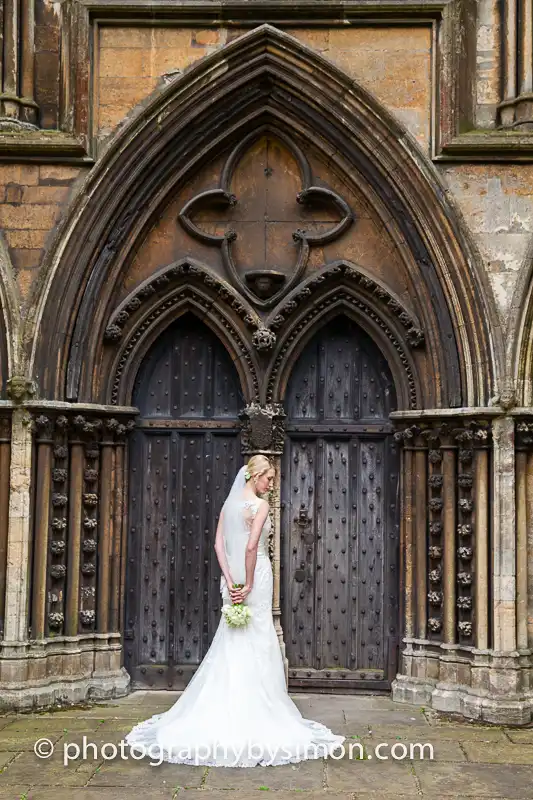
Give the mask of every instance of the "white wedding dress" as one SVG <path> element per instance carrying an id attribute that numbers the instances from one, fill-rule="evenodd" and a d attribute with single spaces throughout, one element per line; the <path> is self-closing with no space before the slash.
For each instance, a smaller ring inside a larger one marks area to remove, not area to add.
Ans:
<path id="1" fill-rule="evenodd" d="M 273 574 L 267 547 L 271 524 L 268 516 L 260 536 L 252 589 L 245 602 L 253 613 L 250 622 L 242 628 L 231 628 L 222 616 L 209 650 L 181 696 L 169 710 L 136 725 L 125 739 L 127 745 L 144 749 L 150 757 L 174 763 L 232 767 L 246 767 L 288 764 L 312 758 L 323 758 L 341 746 L 346 737 L 334 734 L 324 725 L 304 718 L 289 696 L 286 687 L 283 661 L 272 615 Z M 240 499 L 232 489 L 233 511 L 241 514 L 244 523 L 243 530 L 249 531 L 259 503 Z M 233 528 L 230 524 L 225 543 L 227 552 L 243 550 L 243 541 L 236 536 L 229 542 Z M 242 572 L 229 557 L 233 581 L 244 583 Z M 221 577 L 221 591 L 224 605 L 231 603 L 226 581 Z M 239 490 L 241 476 L 241 470 L 233 488 Z"/>

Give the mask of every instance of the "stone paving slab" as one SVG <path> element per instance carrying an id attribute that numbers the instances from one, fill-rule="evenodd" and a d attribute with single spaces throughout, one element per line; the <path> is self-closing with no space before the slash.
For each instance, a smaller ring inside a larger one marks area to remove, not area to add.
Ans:
<path id="1" fill-rule="evenodd" d="M 89 788 L 108 787 L 116 787 L 130 790 L 135 787 L 162 789 L 176 789 L 180 787 L 199 788 L 206 773 L 206 768 L 165 763 L 150 765 L 150 758 L 139 761 L 129 759 L 104 762 L 94 771 L 87 784 Z"/>
<path id="2" fill-rule="evenodd" d="M 368 732 L 372 740 L 384 742 L 402 741 L 406 740 L 412 742 L 435 742 L 448 740 L 459 741 L 481 741 L 497 743 L 504 743 L 509 741 L 501 728 L 488 728 L 468 725 L 464 723 L 455 727 L 437 728 L 429 727 L 421 732 L 419 729 L 406 725 L 372 725 Z"/>
<path id="3" fill-rule="evenodd" d="M 292 765 L 257 767 L 252 769 L 232 768 L 233 767 L 210 769 L 205 780 L 204 785 L 209 788 L 242 790 L 247 789 L 262 794 L 269 790 L 310 790 L 321 789 L 324 785 L 324 759 L 317 759 Z"/>
<path id="4" fill-rule="evenodd" d="M 32 786 L 65 787 L 65 796 L 72 796 L 72 789 L 68 795 L 67 787 L 83 787 L 87 782 L 88 778 L 87 771 L 88 765 L 82 764 L 79 772 L 75 766 L 65 767 L 62 758 L 55 754 L 49 759 L 40 759 L 32 752 L 21 752 L 3 769 L 0 775 L 0 786 L 12 784 L 19 785 L 26 781 Z"/>
<path id="5" fill-rule="evenodd" d="M 17 752 L 7 751 L 0 751 L 0 771 L 10 762 L 17 756 Z M 1 773 L 0 776 L 1 779 Z"/>
<path id="6" fill-rule="evenodd" d="M 353 794 L 349 792 L 340 792 L 324 789 L 301 792 L 293 790 L 260 790 L 256 792 L 249 790 L 244 791 L 238 790 L 202 789 L 198 790 L 181 790 L 176 793 L 175 800 L 249 800 L 256 797 L 260 800 L 296 800 L 353 800 Z M 411 800 L 400 797 L 396 800 Z"/>
<path id="7" fill-rule="evenodd" d="M 87 719 L 79 718 L 74 716 L 57 719 L 52 718 L 43 720 L 38 717 L 30 717 L 20 716 L 13 720 L 6 726 L 0 730 L 0 737 L 10 737 L 19 732 L 27 734 L 36 734 L 36 739 L 40 735 L 44 735 L 48 732 L 61 733 L 66 730 L 71 731 L 77 731 L 89 733 L 95 732 L 102 723 L 100 719 Z"/>
<path id="8" fill-rule="evenodd" d="M 118 720 L 106 720 L 100 724 L 97 730 L 98 735 L 104 735 L 108 733 L 120 733 L 124 736 L 132 730 L 136 723 L 131 720 L 116 719 Z"/>
<path id="9" fill-rule="evenodd" d="M 399 793 L 416 796 L 418 795 L 418 788 L 414 773 L 410 762 L 358 760 L 345 759 L 335 761 L 328 758 L 326 769 L 326 779 L 328 787 L 337 790 L 356 792 L 373 792 L 379 794 L 395 796 Z"/>
<path id="10" fill-rule="evenodd" d="M 33 751 L 35 743 L 38 739 L 45 736 L 54 744 L 62 737 L 63 733 L 59 731 L 50 731 L 43 727 L 42 731 L 31 730 L 27 732 L 23 730 L 12 729 L 8 735 L 0 730 L 0 751 L 11 751 L 15 752 L 26 751 Z"/>
<path id="11" fill-rule="evenodd" d="M 368 708 L 357 708 L 351 709 L 344 709 L 344 713 L 347 725 L 357 725 L 361 724 L 370 725 L 384 725 L 391 726 L 395 724 L 402 725 L 408 725 L 430 730 L 431 726 L 427 719 L 420 709 L 415 707 L 409 707 L 399 710 Z"/>
<path id="12" fill-rule="evenodd" d="M 533 744 L 524 744 L 519 747 L 512 743 L 500 744 L 496 747 L 491 743 L 481 742 L 463 742 L 462 745 L 466 754 L 468 761 L 483 763 L 516 764 L 533 765 Z M 533 769 L 532 774 L 531 793 L 533 798 Z"/>
<path id="13" fill-rule="evenodd" d="M 525 729 L 506 729 L 505 733 L 509 740 L 514 743 L 533 744 L 533 727 Z"/>
<path id="14" fill-rule="evenodd" d="M 57 800 L 64 797 L 70 800 L 126 800 L 126 795 L 118 795 L 115 788 L 109 789 L 81 789 L 69 790 L 69 794 L 65 793 L 60 793 L 59 789 L 41 788 L 33 788 L 29 789 L 18 788 L 15 792 L 15 786 L 6 793 L 0 788 L 0 800 Z M 135 800 L 171 800 L 176 794 L 173 790 L 159 791 L 140 788 L 135 791 Z"/>
<path id="15" fill-rule="evenodd" d="M 0 777 L 0 800 L 36 800 L 35 793 L 31 788 L 30 784 L 22 784 L 18 786 L 11 785 L 8 787 L 2 786 L 1 779 L 1 774 Z M 56 788 L 55 793 L 55 800 L 58 800 L 58 791 Z"/>
<path id="16" fill-rule="evenodd" d="M 527 766 L 492 764 L 474 764 L 466 763 L 456 764 L 442 763 L 438 765 L 418 762 L 414 767 L 423 795 L 433 799 L 440 795 L 444 798 L 463 798 L 466 789 L 476 796 L 483 797 L 500 797 L 506 800 L 531 800 L 533 793 L 533 773 L 531 767 Z"/>

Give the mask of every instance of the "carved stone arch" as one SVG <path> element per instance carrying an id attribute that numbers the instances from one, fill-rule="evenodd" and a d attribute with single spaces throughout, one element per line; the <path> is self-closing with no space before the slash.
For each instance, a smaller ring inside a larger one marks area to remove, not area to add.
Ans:
<path id="1" fill-rule="evenodd" d="M 347 178 L 361 176 L 375 191 L 403 238 L 417 268 L 420 283 L 433 309 L 442 356 L 458 377 L 437 400 L 441 406 L 485 405 L 501 371 L 501 346 L 491 290 L 455 208 L 451 204 L 439 176 L 404 128 L 368 93 L 337 68 L 291 36 L 265 24 L 245 34 L 198 63 L 156 97 L 148 108 L 120 132 L 91 174 L 47 263 L 34 327 L 25 331 L 25 341 L 35 342 L 29 354 L 44 396 L 77 400 L 88 399 L 82 392 L 81 375 L 72 372 L 67 382 L 65 371 L 70 352 L 89 353 L 92 329 L 102 329 L 112 293 L 136 247 L 169 197 L 205 162 L 266 124 L 273 124 L 322 154 Z M 53 367 L 48 364 L 50 348 L 59 355 Z"/>
<path id="2" fill-rule="evenodd" d="M 213 331 L 225 347 L 235 365 L 246 400 L 250 403 L 259 396 L 259 381 L 256 357 L 247 340 L 246 329 L 250 332 L 258 328 L 260 321 L 255 312 L 237 294 L 206 267 L 190 259 L 184 259 L 158 271 L 134 289 L 111 313 L 104 331 L 100 331 L 100 340 L 94 343 L 89 362 L 80 365 L 82 392 L 110 404 L 128 405 L 131 401 L 133 383 L 142 359 L 163 330 L 179 317 L 188 311 L 197 317 Z"/>
<path id="3" fill-rule="evenodd" d="M 399 408 L 414 409 L 421 408 L 424 401 L 432 401 L 425 394 L 411 346 L 394 323 L 346 283 L 329 289 L 296 314 L 280 339 L 269 366 L 265 395 L 266 403 L 283 402 L 290 376 L 299 357 L 314 334 L 331 320 L 343 315 L 353 320 L 371 337 L 385 357 L 393 376 Z"/>

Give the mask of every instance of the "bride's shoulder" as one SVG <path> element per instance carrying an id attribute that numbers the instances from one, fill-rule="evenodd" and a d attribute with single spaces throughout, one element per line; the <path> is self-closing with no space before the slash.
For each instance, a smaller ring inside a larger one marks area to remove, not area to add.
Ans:
<path id="1" fill-rule="evenodd" d="M 244 506 L 248 508 L 253 511 L 254 515 L 260 511 L 258 510 L 269 511 L 269 503 L 263 498 L 257 498 L 253 500 L 247 498 L 244 502 Z"/>
<path id="2" fill-rule="evenodd" d="M 264 511 L 264 512 L 268 512 L 270 508 L 269 504 L 267 500 L 263 498 L 259 498 L 257 504 L 257 509 L 260 510 L 260 509 Z"/>

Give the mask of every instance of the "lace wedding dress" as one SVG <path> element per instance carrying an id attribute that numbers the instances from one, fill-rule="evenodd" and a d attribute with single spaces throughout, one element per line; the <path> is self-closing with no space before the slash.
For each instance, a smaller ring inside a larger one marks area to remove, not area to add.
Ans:
<path id="1" fill-rule="evenodd" d="M 242 628 L 231 628 L 222 616 L 208 652 L 179 699 L 169 710 L 136 725 L 124 740 L 132 747 L 143 748 L 150 757 L 174 763 L 199 764 L 208 766 L 247 767 L 294 763 L 307 759 L 324 757 L 342 745 L 346 737 L 335 735 L 324 725 L 304 718 L 287 693 L 282 656 L 272 617 L 273 574 L 267 548 L 271 522 L 268 516 L 260 536 L 252 589 L 245 602 L 253 613 L 250 622 Z M 243 467 L 224 506 L 224 542 L 232 577 L 235 582 L 244 583 L 244 546 L 260 503 L 242 499 L 242 490 L 245 484 Z M 221 591 L 224 605 L 231 603 L 226 580 L 221 577 Z"/>

